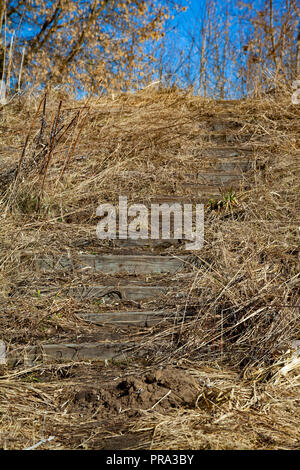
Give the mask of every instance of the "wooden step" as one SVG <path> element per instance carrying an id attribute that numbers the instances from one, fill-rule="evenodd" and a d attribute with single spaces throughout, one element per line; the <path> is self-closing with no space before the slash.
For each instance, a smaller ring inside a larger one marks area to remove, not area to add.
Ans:
<path id="1" fill-rule="evenodd" d="M 223 147 L 219 147 L 203 148 L 197 152 L 198 156 L 198 157 L 207 158 L 214 158 L 212 157 L 225 159 L 232 158 L 241 158 L 245 156 L 249 156 L 253 154 L 253 150 L 251 149 L 239 148 L 233 146 L 231 147 Z"/>
<path id="2" fill-rule="evenodd" d="M 202 163 L 204 168 L 208 170 L 217 171 L 215 170 L 222 172 L 222 171 L 233 172 L 244 172 L 248 171 L 252 168 L 252 164 L 251 160 L 247 159 L 235 158 L 237 159 L 226 160 L 228 161 L 224 160 L 223 161 L 219 159 L 213 160 L 211 162 L 208 160 L 204 160 L 200 163 Z"/>
<path id="3" fill-rule="evenodd" d="M 226 181 L 232 178 L 233 179 L 239 178 L 244 172 L 244 168 L 248 169 L 249 165 L 251 165 L 251 160 L 240 157 L 240 152 L 232 151 L 232 156 L 230 162 L 224 162 L 222 155 L 217 156 L 215 161 L 211 163 L 209 160 L 205 160 L 206 166 L 199 168 L 197 172 L 191 173 L 183 173 L 177 170 L 167 172 L 168 176 L 178 179 L 178 183 L 183 180 L 189 179 L 202 181 L 208 184 L 218 184 L 221 182 Z M 155 181 L 156 175 L 154 172 L 138 170 L 127 170 L 119 172 L 117 176 L 127 180 L 131 180 L 136 178 L 143 179 L 147 179 Z M 214 168 L 214 163 L 219 163 L 223 165 L 219 168 Z M 221 147 L 220 152 L 224 154 L 228 151 Z M 207 152 L 214 154 L 215 149 L 211 149 Z M 229 165 L 229 170 L 224 169 L 227 165 L 231 163 L 235 165 Z M 243 150 L 247 153 L 247 150 Z M 224 163 L 226 164 L 224 168 Z"/>
<path id="4" fill-rule="evenodd" d="M 161 239 L 139 239 L 135 240 L 131 239 L 115 239 L 107 241 L 108 240 L 100 240 L 96 238 L 85 238 L 77 240 L 72 243 L 72 247 L 85 249 L 93 247 L 91 251 L 95 250 L 100 247 L 106 250 L 117 250 L 137 248 L 148 248 L 149 255 L 152 255 L 153 249 L 175 247 L 179 248 L 184 246 L 185 240 L 169 238 Z M 111 254 L 119 254 L 118 252 Z M 117 234 L 118 237 L 118 231 Z"/>
<path id="5" fill-rule="evenodd" d="M 242 172 L 233 172 L 229 173 L 219 172 L 210 172 L 206 170 L 201 171 L 203 172 L 199 171 L 194 177 L 194 181 L 191 181 L 192 184 L 195 184 L 196 181 L 200 183 L 207 184 L 220 185 L 227 184 L 233 182 L 237 182 L 243 179 L 243 177 Z M 185 183 L 186 185 L 191 184 L 189 183 Z M 192 176 L 190 179 L 193 180 Z"/>
<path id="6" fill-rule="evenodd" d="M 226 181 L 224 181 L 217 186 L 218 188 L 218 192 L 216 189 L 213 191 L 207 192 L 207 197 L 211 198 L 212 197 L 217 197 L 221 194 L 223 193 L 230 188 L 236 188 L 240 187 L 242 183 L 242 179 L 230 179 Z M 188 183 L 182 183 L 182 187 L 186 190 L 192 191 L 194 193 L 192 194 L 197 194 L 201 193 L 201 185 L 198 184 L 200 183 L 194 183 L 190 182 Z M 203 197 L 202 196 L 202 201 L 204 201 Z"/>
<path id="7" fill-rule="evenodd" d="M 207 191 L 207 194 L 219 194 L 222 190 L 222 188 L 227 188 L 233 186 L 238 187 L 242 180 L 242 178 L 231 178 L 225 179 L 221 180 L 217 185 L 217 183 L 213 186 L 211 191 Z M 183 182 L 182 184 L 181 182 L 181 187 L 185 188 L 187 190 L 191 188 L 192 188 L 194 193 L 199 194 L 197 193 L 203 194 L 203 192 L 202 188 L 208 185 L 196 182 Z"/>
<path id="8" fill-rule="evenodd" d="M 177 247 L 183 246 L 185 242 L 184 240 L 172 239 L 161 239 L 155 240 L 148 238 L 150 239 L 144 240 L 139 239 L 137 240 L 129 239 L 125 240 L 117 239 L 112 241 L 112 245 L 119 248 L 128 248 L 149 247 L 153 249 L 158 248 L 167 248 L 172 246 Z"/>
<path id="9" fill-rule="evenodd" d="M 206 130 L 213 135 L 222 135 L 238 133 L 242 128 L 242 124 L 238 122 L 238 119 L 230 114 L 224 114 L 222 118 L 215 119 L 210 119 L 204 122 L 206 125 Z"/>
<path id="10" fill-rule="evenodd" d="M 102 241 L 96 238 L 92 239 L 82 239 L 72 244 L 73 247 L 87 249 L 89 247 L 91 251 L 96 251 L 99 247 L 99 246 L 107 251 L 107 249 L 116 250 L 131 249 L 129 250 L 140 248 L 147 249 L 149 253 L 147 254 L 152 254 L 153 250 L 157 250 L 166 249 L 172 247 L 179 249 L 185 248 L 186 239 L 175 239 L 171 238 L 159 239 L 140 239 L 134 240 L 129 238 L 124 240 L 120 239 L 109 240 L 109 245 L 108 247 L 107 242 L 101 243 Z"/>
<path id="11" fill-rule="evenodd" d="M 170 320 L 174 321 L 174 313 L 163 311 L 143 311 L 119 311 L 99 313 L 79 313 L 78 316 L 81 319 L 98 325 L 102 325 L 109 324 L 121 326 L 133 326 L 146 327 L 155 325 L 165 320 Z"/>
<path id="12" fill-rule="evenodd" d="M 252 138 L 253 134 L 251 133 L 244 133 L 240 132 L 240 129 L 237 129 L 235 123 L 228 123 L 221 121 L 223 122 L 217 123 L 208 124 L 208 129 L 202 128 L 198 134 L 199 137 L 206 142 L 218 143 L 227 142 L 232 143 L 238 145 L 242 142 L 243 143 L 247 142 Z"/>
<path id="13" fill-rule="evenodd" d="M 94 272 L 101 272 L 109 274 L 114 274 L 124 272 L 131 274 L 149 274 L 154 273 L 158 274 L 165 273 L 174 273 L 183 268 L 187 257 L 183 256 L 179 257 L 147 255 L 97 255 L 79 254 L 75 257 L 62 255 L 60 257 L 48 256 L 38 258 L 36 261 L 37 268 L 43 271 L 70 270 L 88 270 Z"/>
<path id="14" fill-rule="evenodd" d="M 177 189 L 181 187 L 186 188 L 188 188 L 190 184 L 194 184 L 194 189 L 199 196 L 203 199 L 205 196 L 213 194 L 218 194 L 219 192 L 219 186 L 215 184 L 209 184 L 198 182 L 196 183 L 192 182 L 179 182 L 175 184 Z"/>
<path id="15" fill-rule="evenodd" d="M 150 300 L 165 294 L 169 291 L 175 290 L 175 287 L 151 286 L 129 285 L 112 285 L 108 286 L 96 285 L 81 285 L 83 286 L 69 287 L 64 287 L 60 288 L 56 287 L 42 286 L 38 288 L 38 297 L 42 296 L 53 297 L 68 297 L 91 300 L 103 300 L 104 303 L 127 301 L 133 301 Z M 28 292 L 32 295 L 37 295 L 37 290 L 35 289 L 29 288 Z M 24 295 L 24 289 L 20 288 L 21 295 Z M 14 293 L 18 295 L 18 290 Z"/>
<path id="16" fill-rule="evenodd" d="M 250 133 L 244 133 L 237 130 L 236 132 L 229 127 L 223 124 L 219 124 L 219 132 L 214 132 L 214 129 L 212 127 L 212 132 L 208 132 L 197 134 L 203 141 L 214 144 L 220 144 L 224 146 L 225 143 L 230 144 L 233 146 L 241 147 L 242 149 L 246 149 L 252 150 L 257 146 L 261 147 L 262 146 L 264 147 L 271 144 L 273 141 L 273 137 L 269 135 L 262 135 Z"/>
<path id="17" fill-rule="evenodd" d="M 191 174 L 192 173 L 169 172 L 169 176 L 172 176 L 172 178 L 177 178 L 176 184 L 180 184 L 181 181 L 189 180 L 196 181 L 203 184 L 210 185 L 218 185 L 232 180 L 241 179 L 242 177 L 242 171 L 238 170 L 230 172 L 226 172 L 218 170 L 199 169 L 197 173 Z M 118 176 L 122 178 L 129 179 L 137 178 L 142 179 L 151 179 L 155 180 L 156 176 L 152 172 L 134 171 L 127 171 L 119 172 Z"/>
<path id="18" fill-rule="evenodd" d="M 74 362 L 91 360 L 96 361 L 105 361 L 113 359 L 119 360 L 123 360 L 132 356 L 132 352 L 130 352 L 134 346 L 134 342 L 126 342 L 122 343 L 118 342 L 108 342 L 75 343 L 59 344 L 45 344 L 38 346 L 30 346 L 23 348 L 17 348 L 7 353 L 6 360 L 7 365 L 11 366 L 15 366 L 20 364 L 24 364 L 28 366 L 32 366 L 36 363 L 41 362 L 45 363 L 54 362 Z"/>
<path id="19" fill-rule="evenodd" d="M 213 184 L 207 184 L 204 180 L 202 181 L 193 181 L 187 182 L 178 180 L 175 185 L 176 191 L 180 192 L 184 192 L 187 197 L 189 194 L 189 189 L 193 187 L 193 195 L 197 196 L 199 203 L 205 203 L 206 199 L 211 197 L 220 194 L 220 188 L 225 187 L 223 186 L 229 187 L 234 184 L 237 185 L 243 178 L 233 177 L 227 178 L 220 178 L 219 181 L 216 177 L 212 183 Z M 170 195 L 168 196 L 161 196 L 164 198 L 161 200 L 161 204 L 166 201 L 166 197 L 172 200 L 174 195 Z M 160 196 L 156 196 L 155 198 L 151 198 L 151 203 L 153 199 L 160 204 Z M 184 196 L 180 196 L 184 201 Z"/>

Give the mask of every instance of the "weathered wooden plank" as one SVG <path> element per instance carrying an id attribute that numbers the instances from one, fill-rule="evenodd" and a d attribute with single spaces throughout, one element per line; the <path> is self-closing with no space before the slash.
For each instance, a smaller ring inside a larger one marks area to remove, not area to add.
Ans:
<path id="1" fill-rule="evenodd" d="M 195 179 L 202 181 L 207 184 L 207 183 L 217 185 L 227 184 L 233 182 L 237 182 L 243 179 L 242 174 L 233 173 L 227 174 L 226 173 L 222 174 L 218 174 L 211 172 L 211 173 L 203 171 L 198 173 Z"/>
<path id="2" fill-rule="evenodd" d="M 7 363 L 9 366 L 13 366 L 24 363 L 28 366 L 31 366 L 38 362 L 56 362 L 83 361 L 87 360 L 102 361 L 113 359 L 125 359 L 133 355 L 128 350 L 134 346 L 134 343 L 94 342 L 89 343 L 79 343 L 57 344 L 44 344 L 40 346 L 33 346 L 15 350 L 8 353 L 7 356 Z"/>
<path id="3" fill-rule="evenodd" d="M 175 272 L 184 267 L 184 260 L 172 257 L 154 256 L 137 256 L 133 255 L 115 256 L 111 256 L 103 257 L 95 259 L 95 270 L 102 271 L 108 273 L 115 273 L 125 271 L 134 274 L 160 273 Z"/>
<path id="4" fill-rule="evenodd" d="M 221 171 L 229 171 L 227 172 L 238 171 L 245 172 L 250 170 L 252 166 L 252 162 L 250 160 L 237 158 L 238 159 L 227 160 L 229 161 L 224 161 L 216 159 L 217 160 L 214 159 L 210 162 L 209 160 L 203 161 L 203 165 L 204 164 L 206 169 L 216 170 Z"/>
<path id="5" fill-rule="evenodd" d="M 214 123 L 208 123 L 206 128 L 204 127 L 200 129 L 198 136 L 202 139 L 208 142 L 224 143 L 226 142 L 231 143 L 237 143 L 246 142 L 251 139 L 253 134 L 249 133 L 241 133 L 237 125 L 233 122 L 229 122 L 229 126 L 226 122 Z"/>
<path id="6" fill-rule="evenodd" d="M 113 249 L 120 249 L 139 248 L 149 248 L 149 255 L 156 248 L 167 248 L 172 246 L 177 247 L 183 246 L 185 244 L 185 240 L 168 238 L 160 239 L 140 239 L 134 240 L 129 238 L 124 240 L 118 238 L 114 240 L 110 240 L 109 247 Z M 85 248 L 91 246 L 94 248 L 100 245 L 101 247 L 101 241 L 96 238 L 94 239 L 82 239 L 72 245 L 77 248 Z M 119 236 L 118 229 L 117 230 L 117 237 Z"/>
<path id="7" fill-rule="evenodd" d="M 227 126 L 220 125 L 219 132 L 207 132 L 204 134 L 199 134 L 199 138 L 200 137 L 206 142 L 213 144 L 230 144 L 233 146 L 242 146 L 241 148 L 244 150 L 252 150 L 258 147 L 269 145 L 272 140 L 272 136 L 262 135 L 256 135 L 252 133 L 241 133 L 238 129 L 236 132 L 231 128 Z M 213 130 L 215 128 L 209 128 Z"/>
<path id="8" fill-rule="evenodd" d="M 237 124 L 236 120 L 231 117 L 226 120 L 216 120 L 207 122 L 207 126 L 209 131 L 211 131 L 210 134 L 205 134 L 207 135 L 211 135 L 217 137 L 225 137 L 229 132 L 230 134 L 234 133 L 234 131 L 238 132 L 241 128 L 242 127 L 238 122 Z"/>
<path id="9" fill-rule="evenodd" d="M 208 185 L 214 185 L 242 178 L 242 171 L 237 168 L 236 170 L 229 173 L 222 170 L 214 170 L 212 167 L 211 170 L 205 169 L 199 169 L 198 173 L 190 174 L 171 172 L 173 178 L 177 177 L 178 179 L 179 177 L 178 184 L 185 178 L 194 181 L 196 180 L 208 186 L 203 189 L 211 191 L 211 187 Z M 136 171 L 123 171 L 117 175 L 128 179 L 137 178 L 154 178 L 153 173 L 148 172 Z"/>
<path id="10" fill-rule="evenodd" d="M 243 172 L 238 169 L 229 173 L 227 172 L 217 170 L 213 170 L 202 169 L 204 170 L 199 170 L 199 172 L 193 175 L 188 175 L 190 180 L 184 184 L 190 184 L 190 183 L 194 184 L 197 182 L 199 185 L 200 183 L 205 184 L 216 185 L 225 184 L 232 181 L 239 181 L 243 179 Z"/>
<path id="11" fill-rule="evenodd" d="M 121 300 L 130 300 L 137 301 L 151 299 L 159 296 L 167 292 L 169 290 L 165 287 L 155 286 L 84 286 L 81 288 L 76 288 L 70 289 L 69 293 L 78 296 L 85 298 L 114 298 L 114 299 L 118 298 Z"/>
<path id="12" fill-rule="evenodd" d="M 105 360 L 125 358 L 129 356 L 125 352 L 127 345 L 120 343 L 108 343 L 93 343 L 71 344 L 49 344 L 43 345 L 43 362 L 53 361 L 51 360 L 60 361 L 70 361 L 93 360 L 105 361 Z"/>
<path id="13" fill-rule="evenodd" d="M 220 195 L 220 194 L 224 189 L 232 187 L 237 187 L 241 184 L 241 180 L 237 180 L 231 179 L 230 180 L 220 183 L 218 187 L 218 191 L 217 192 L 216 187 L 211 191 L 207 191 L 207 196 L 210 196 L 215 195 L 213 196 Z M 202 189 L 203 185 L 196 182 L 193 183 L 191 182 L 187 183 L 182 183 L 182 187 L 186 189 L 187 190 L 191 190 L 194 194 L 198 194 L 199 192 L 203 195 Z"/>
<path id="14" fill-rule="evenodd" d="M 57 258 L 51 256 L 37 259 L 37 266 L 41 271 L 65 270 L 79 269 L 86 270 L 97 271 L 109 274 L 124 272 L 131 274 L 169 273 L 173 273 L 183 268 L 186 260 L 186 255 L 179 258 L 169 256 L 133 255 L 91 255 L 81 254 L 75 257 L 67 256 L 63 255 Z"/>
<path id="15" fill-rule="evenodd" d="M 99 325 L 109 324 L 123 326 L 121 325 L 138 326 L 143 327 L 152 326 L 163 321 L 165 319 L 171 318 L 172 314 L 165 311 L 115 311 L 117 312 L 93 313 L 79 313 L 77 316 L 86 321 Z"/>
<path id="16" fill-rule="evenodd" d="M 113 240 L 113 245 L 117 247 L 124 248 L 146 247 L 155 248 L 166 248 L 172 246 L 180 246 L 185 241 L 174 239 L 161 239 L 155 240 L 148 238 L 150 239 L 144 240 L 140 239 L 136 240 L 130 239 L 123 240 L 119 239 Z"/>
<path id="17" fill-rule="evenodd" d="M 227 179 L 229 180 L 220 181 L 218 188 L 219 189 L 218 193 L 216 190 L 208 192 L 206 193 L 209 195 L 215 195 L 213 196 L 219 195 L 225 190 L 232 187 L 236 188 L 240 187 L 241 184 L 242 186 L 242 179 Z M 183 188 L 188 189 L 193 191 L 193 193 L 197 193 L 201 192 L 202 188 L 202 185 L 198 183 L 194 182 L 194 183 L 190 182 L 188 183 L 182 183 Z"/>
<path id="18" fill-rule="evenodd" d="M 251 149 L 240 148 L 232 147 L 211 147 L 213 148 L 205 149 L 201 149 L 199 152 L 199 157 L 210 158 L 216 157 L 217 158 L 224 158 L 241 157 L 245 155 L 249 155 L 253 154 L 253 150 Z"/>
<path id="19" fill-rule="evenodd" d="M 121 285 L 110 286 L 94 285 L 84 285 L 80 286 L 61 288 L 56 287 L 42 286 L 39 289 L 39 296 L 45 296 L 69 297 L 92 300 L 93 299 L 103 299 L 107 303 L 118 301 L 137 301 L 153 299 L 168 292 L 171 288 L 159 286 L 150 286 L 128 285 L 127 286 Z M 31 288 L 31 293 L 33 292 Z"/>

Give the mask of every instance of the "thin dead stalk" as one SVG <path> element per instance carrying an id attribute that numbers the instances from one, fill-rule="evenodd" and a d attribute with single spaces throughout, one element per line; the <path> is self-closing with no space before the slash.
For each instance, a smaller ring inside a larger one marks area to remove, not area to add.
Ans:
<path id="1" fill-rule="evenodd" d="M 48 151 L 48 153 L 46 157 L 44 166 L 42 172 L 43 170 L 43 176 L 41 188 L 40 197 L 42 197 L 43 193 L 45 180 L 47 172 L 52 155 L 53 150 L 55 145 L 55 139 L 57 127 L 59 121 L 62 104 L 62 101 L 60 101 L 58 107 L 56 115 L 54 117 L 49 138 Z"/>

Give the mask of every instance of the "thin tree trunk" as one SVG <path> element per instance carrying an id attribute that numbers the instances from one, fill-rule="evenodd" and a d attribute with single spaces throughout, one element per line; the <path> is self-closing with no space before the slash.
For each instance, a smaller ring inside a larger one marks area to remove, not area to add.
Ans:
<path id="1" fill-rule="evenodd" d="M 278 58 L 276 54 L 275 40 L 274 33 L 274 27 L 273 8 L 273 0 L 269 0 L 270 14 L 270 32 L 272 48 L 272 54 L 274 62 L 275 68 L 275 73 L 276 77 L 279 70 L 279 62 Z"/>
<path id="2" fill-rule="evenodd" d="M 296 75 L 299 79 L 300 75 L 300 26 L 299 28 L 297 39 L 296 52 Z"/>

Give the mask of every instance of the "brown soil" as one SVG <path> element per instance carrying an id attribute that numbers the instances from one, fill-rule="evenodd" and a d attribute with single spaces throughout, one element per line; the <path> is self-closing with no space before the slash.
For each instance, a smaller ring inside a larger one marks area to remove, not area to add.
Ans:
<path id="1" fill-rule="evenodd" d="M 94 412 L 97 408 L 100 417 L 114 413 L 119 414 L 125 411 L 129 417 L 138 416 L 141 411 L 150 409 L 163 410 L 180 406 L 190 407 L 194 405 L 199 389 L 196 382 L 186 371 L 169 367 L 160 369 L 138 376 L 130 375 L 119 380 L 108 383 L 105 387 L 101 387 L 101 385 L 90 387 L 85 386 L 76 392 L 74 399 L 75 408 L 91 408 Z"/>

